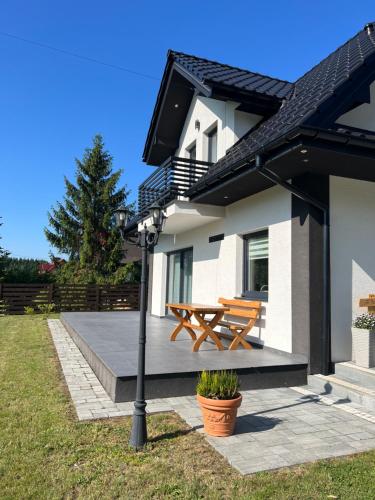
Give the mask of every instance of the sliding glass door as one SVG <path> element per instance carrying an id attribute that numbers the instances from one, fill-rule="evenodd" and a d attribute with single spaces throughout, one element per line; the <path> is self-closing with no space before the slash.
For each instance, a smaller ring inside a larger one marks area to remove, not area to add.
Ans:
<path id="1" fill-rule="evenodd" d="M 179 251 L 168 254 L 168 272 L 167 295 L 167 303 L 188 303 L 192 301 L 192 275 L 193 253 L 192 248 Z"/>

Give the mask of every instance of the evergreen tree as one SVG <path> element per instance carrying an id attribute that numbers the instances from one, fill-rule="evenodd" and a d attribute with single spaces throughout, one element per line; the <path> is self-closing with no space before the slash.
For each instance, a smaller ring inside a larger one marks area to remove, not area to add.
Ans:
<path id="1" fill-rule="evenodd" d="M 0 246 L 0 281 L 4 278 L 5 274 L 5 268 L 8 256 L 9 256 L 9 252 Z M 4 225 L 3 224 L 1 221 L 1 217 L 0 219 L 0 226 Z M 0 235 L 0 239 L 1 241 L 1 237 Z"/>
<path id="2" fill-rule="evenodd" d="M 101 135 L 95 135 L 93 142 L 93 147 L 86 150 L 82 160 L 77 160 L 76 185 L 65 178 L 66 193 L 63 203 L 58 203 L 56 207 L 48 214 L 50 229 L 45 228 L 45 234 L 48 240 L 59 252 L 69 255 L 70 259 L 79 261 L 81 267 L 88 267 L 105 275 L 116 270 L 122 257 L 122 243 L 120 235 L 113 222 L 113 212 L 120 204 L 125 202 L 128 193 L 122 188 L 116 189 L 122 170 L 112 171 L 112 156 L 104 149 L 104 145 Z"/>

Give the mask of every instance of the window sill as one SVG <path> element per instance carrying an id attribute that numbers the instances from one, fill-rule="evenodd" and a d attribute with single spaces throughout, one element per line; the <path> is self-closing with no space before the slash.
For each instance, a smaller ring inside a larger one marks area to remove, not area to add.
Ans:
<path id="1" fill-rule="evenodd" d="M 263 292 L 250 291 L 242 293 L 240 298 L 246 300 L 259 300 L 263 302 L 268 302 L 268 292 Z"/>

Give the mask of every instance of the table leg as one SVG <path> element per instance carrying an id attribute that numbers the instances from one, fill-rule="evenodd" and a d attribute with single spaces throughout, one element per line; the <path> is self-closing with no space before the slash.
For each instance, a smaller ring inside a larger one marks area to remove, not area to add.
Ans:
<path id="1" fill-rule="evenodd" d="M 182 329 L 185 328 L 193 340 L 196 340 L 196 336 L 195 332 L 185 323 L 190 323 L 190 319 L 192 314 L 190 311 L 186 311 L 186 315 L 185 317 L 180 313 L 178 309 L 172 308 L 170 308 L 173 313 L 177 319 L 178 319 L 179 323 L 176 327 L 172 333 L 170 337 L 170 341 L 175 341 L 177 336 Z"/>
<path id="2" fill-rule="evenodd" d="M 218 311 L 215 315 L 211 320 L 207 322 L 204 318 L 204 313 L 201 314 L 194 312 L 194 316 L 197 320 L 203 331 L 203 332 L 196 341 L 193 346 L 193 352 L 197 352 L 199 349 L 203 341 L 207 339 L 207 337 L 211 337 L 214 342 L 219 350 L 224 350 L 224 347 L 220 340 L 218 336 L 213 329 L 217 326 L 218 322 L 222 319 L 224 313 L 222 311 Z"/>

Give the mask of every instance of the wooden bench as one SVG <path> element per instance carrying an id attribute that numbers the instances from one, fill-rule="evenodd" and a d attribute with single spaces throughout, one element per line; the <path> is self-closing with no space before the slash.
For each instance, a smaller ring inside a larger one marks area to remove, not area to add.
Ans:
<path id="1" fill-rule="evenodd" d="M 233 339 L 228 349 L 231 350 L 236 350 L 240 343 L 245 349 L 252 349 L 251 344 L 244 339 L 251 330 L 260 316 L 262 306 L 260 301 L 252 301 L 231 299 L 219 298 L 218 302 L 224 306 L 230 308 L 225 313 L 224 318 L 218 322 L 218 326 L 222 326 L 226 328 L 230 331 L 230 335 L 221 332 L 217 332 L 217 335 L 228 338 Z M 241 319 L 247 319 L 247 322 L 240 323 Z M 234 321 L 238 318 L 239 322 Z"/>

